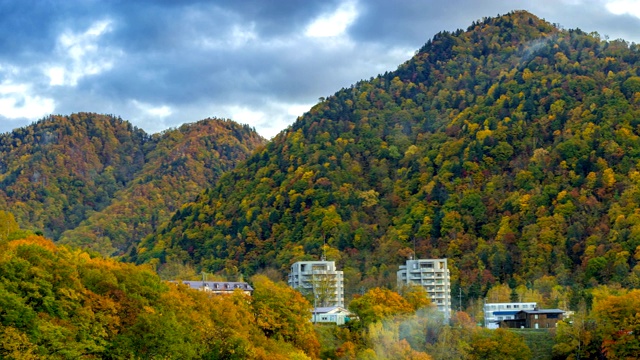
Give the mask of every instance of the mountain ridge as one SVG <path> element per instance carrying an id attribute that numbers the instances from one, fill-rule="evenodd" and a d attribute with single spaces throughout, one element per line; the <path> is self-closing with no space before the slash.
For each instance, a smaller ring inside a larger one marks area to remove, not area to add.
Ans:
<path id="1" fill-rule="evenodd" d="M 88 113 L 79 113 L 66 116 L 51 116 L 26 127 L 2 135 L 0 139 L 0 181 L 3 185 L 0 200 L 10 207 L 23 227 L 36 227 L 57 241 L 94 249 L 106 256 L 126 251 L 137 236 L 143 237 L 155 226 L 166 219 L 180 204 L 215 182 L 220 174 L 248 155 L 254 149 L 265 142 L 252 128 L 225 119 L 206 119 L 157 134 L 149 135 L 118 117 Z"/>
<path id="2" fill-rule="evenodd" d="M 168 225 L 142 243 L 132 261 L 144 262 L 161 257 L 161 263 L 189 263 L 212 273 L 235 267 L 248 274 L 273 267 L 283 274 L 291 262 L 319 257 L 326 241 L 325 253 L 343 267 L 350 287 L 393 286 L 395 270 L 416 249 L 418 257 L 451 258 L 452 277 L 468 298 L 477 298 L 497 283 L 527 284 L 547 275 L 560 285 L 592 286 L 599 283 L 637 283 L 636 240 L 630 240 L 627 231 L 616 230 L 616 241 L 607 240 L 615 223 L 607 212 L 617 207 L 616 197 L 628 198 L 632 204 L 638 141 L 638 47 L 623 41 L 605 41 L 580 30 L 561 30 L 527 12 L 519 11 L 475 23 L 466 31 L 440 32 L 397 70 L 340 90 L 315 106 L 244 163 L 221 178 L 217 185 L 177 212 Z M 621 271 L 598 274 L 604 263 L 615 263 Z M 619 213 L 626 219 L 634 217 L 630 205 Z"/>

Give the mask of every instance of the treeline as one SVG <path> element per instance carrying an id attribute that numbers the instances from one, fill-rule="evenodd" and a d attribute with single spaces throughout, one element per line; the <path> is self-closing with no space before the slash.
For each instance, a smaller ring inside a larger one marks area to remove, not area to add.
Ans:
<path id="1" fill-rule="evenodd" d="M 292 126 L 190 203 L 180 208 L 166 226 L 147 238 L 128 259 L 141 263 L 153 261 L 160 268 L 186 264 L 212 273 L 235 269 L 246 275 L 271 269 L 283 276 L 294 261 L 316 259 L 323 253 L 344 271 L 347 297 L 375 286 L 394 288 L 396 270 L 410 256 L 449 259 L 455 293 L 462 291 L 462 307 L 472 306 L 492 288 L 500 285 L 551 294 L 553 288 L 576 307 L 589 289 L 602 284 L 640 287 L 638 199 L 640 147 L 640 52 L 637 45 L 620 40 L 607 41 L 579 30 L 561 30 L 529 13 L 520 11 L 474 23 L 467 31 L 440 32 L 411 59 L 394 71 L 341 90 L 312 108 Z"/>
<path id="2" fill-rule="evenodd" d="M 445 321 L 444 314 L 431 305 L 425 290 L 420 287 L 408 287 L 393 291 L 383 288 L 373 288 L 353 299 L 348 306 L 354 315 L 344 326 L 311 323 L 311 304 L 299 293 L 280 281 L 274 281 L 262 274 L 249 279 L 255 290 L 250 297 L 239 290 L 231 295 L 213 295 L 161 280 L 150 267 L 127 264 L 56 245 L 49 240 L 19 227 L 11 213 L 0 211 L 0 359 L 69 359 L 92 358 L 117 359 L 370 359 L 459 359 L 602 358 L 633 358 L 640 350 L 637 334 L 640 329 L 640 291 L 602 286 L 589 291 L 589 302 L 583 301 L 570 319 L 560 322 L 556 330 L 531 332 L 483 329 L 476 324 L 483 315 L 457 311 L 449 322 Z M 502 301 L 503 291 L 490 290 L 491 301 Z M 544 344 L 530 340 L 534 336 L 546 340 Z"/>

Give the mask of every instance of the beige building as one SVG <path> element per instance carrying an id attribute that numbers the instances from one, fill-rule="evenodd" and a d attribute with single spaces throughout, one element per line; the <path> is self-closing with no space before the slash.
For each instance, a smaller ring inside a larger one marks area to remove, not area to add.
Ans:
<path id="1" fill-rule="evenodd" d="M 288 279 L 288 285 L 306 295 L 311 295 L 315 307 L 344 307 L 344 293 L 343 272 L 336 270 L 335 261 L 300 261 L 293 264 Z"/>
<path id="2" fill-rule="evenodd" d="M 419 259 L 415 260 L 411 259 L 406 261 L 406 264 L 399 267 L 400 269 L 397 273 L 397 283 L 399 287 L 410 285 L 415 285 L 423 287 L 426 291 L 432 302 L 437 308 L 445 314 L 445 318 L 449 319 L 451 315 L 451 296 L 450 273 L 447 264 L 447 259 Z"/>

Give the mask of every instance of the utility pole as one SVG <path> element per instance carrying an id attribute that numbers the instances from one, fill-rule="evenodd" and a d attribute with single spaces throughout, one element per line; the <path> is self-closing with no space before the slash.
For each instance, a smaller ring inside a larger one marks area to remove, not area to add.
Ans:
<path id="1" fill-rule="evenodd" d="M 461 311 L 462 305 L 462 298 L 461 285 L 459 288 L 459 310 L 461 313 L 462 309 Z"/>

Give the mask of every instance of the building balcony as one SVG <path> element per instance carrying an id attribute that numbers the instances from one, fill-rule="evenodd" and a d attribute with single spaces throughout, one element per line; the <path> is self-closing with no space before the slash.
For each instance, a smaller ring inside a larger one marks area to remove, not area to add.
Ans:
<path id="1" fill-rule="evenodd" d="M 335 271 L 323 270 L 315 270 L 311 271 L 302 271 L 297 274 L 304 276 L 321 275 L 329 275 L 334 276 L 338 275 Z"/>

